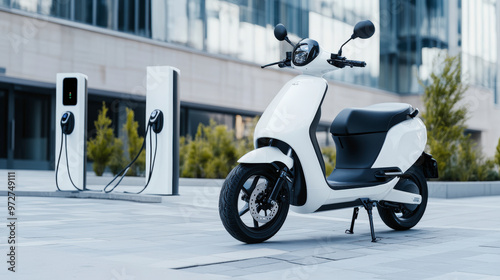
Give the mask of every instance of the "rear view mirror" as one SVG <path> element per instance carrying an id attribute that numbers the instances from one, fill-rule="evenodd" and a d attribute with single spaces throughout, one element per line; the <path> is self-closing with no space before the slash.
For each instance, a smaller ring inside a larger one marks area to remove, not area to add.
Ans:
<path id="1" fill-rule="evenodd" d="M 284 41 L 287 36 L 287 31 L 284 25 L 280 23 L 279 24 L 278 23 L 274 29 L 274 34 L 276 39 L 280 41 Z"/>
<path id="2" fill-rule="evenodd" d="M 353 31 L 351 38 L 352 39 L 358 38 L 365 39 L 369 38 L 374 34 L 375 30 L 374 24 L 369 20 L 364 20 L 366 21 L 361 21 L 356 24 Z"/>

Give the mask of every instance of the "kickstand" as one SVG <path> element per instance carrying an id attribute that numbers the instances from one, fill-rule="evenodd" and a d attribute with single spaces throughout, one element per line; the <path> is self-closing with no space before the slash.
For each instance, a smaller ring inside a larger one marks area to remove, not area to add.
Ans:
<path id="1" fill-rule="evenodd" d="M 353 214 L 351 224 L 350 229 L 348 229 L 344 232 L 347 234 L 351 234 L 355 233 L 353 231 L 356 218 L 357 219 L 359 211 L 359 207 L 355 207 L 353 210 Z"/>
<path id="2" fill-rule="evenodd" d="M 370 225 L 371 234 L 372 240 L 371 242 L 376 242 L 377 240 L 375 234 L 373 222 L 372 211 L 374 202 L 366 198 L 361 198 L 360 200 L 364 207 L 367 211 L 369 219 Z"/>

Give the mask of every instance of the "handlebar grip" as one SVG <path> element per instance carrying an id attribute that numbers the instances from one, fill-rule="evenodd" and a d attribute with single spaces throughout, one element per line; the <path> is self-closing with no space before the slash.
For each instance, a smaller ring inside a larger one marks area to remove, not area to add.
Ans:
<path id="1" fill-rule="evenodd" d="M 349 60 L 345 60 L 346 64 L 352 67 L 364 67 L 366 66 L 366 62 L 362 61 Z"/>

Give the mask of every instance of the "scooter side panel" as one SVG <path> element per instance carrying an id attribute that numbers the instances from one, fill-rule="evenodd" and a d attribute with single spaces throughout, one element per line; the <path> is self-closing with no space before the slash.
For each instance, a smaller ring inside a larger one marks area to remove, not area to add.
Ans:
<path id="1" fill-rule="evenodd" d="M 392 190 L 398 181 L 398 177 L 384 184 L 370 187 L 341 190 L 332 190 L 328 186 L 324 187 L 321 174 L 312 173 L 317 171 L 303 164 L 306 179 L 308 195 L 308 202 L 303 206 L 290 208 L 295 212 L 302 213 L 310 213 L 315 211 L 323 205 L 335 204 L 354 201 L 360 198 L 368 198 L 375 201 L 386 200 L 403 203 L 419 203 L 414 194 L 400 193 L 396 193 Z M 390 129 L 378 156 L 372 168 L 393 167 L 399 167 L 403 172 L 409 169 L 419 157 L 425 148 L 426 138 L 426 130 L 424 124 L 419 118 L 405 121 L 397 125 Z M 317 205 L 316 201 L 322 201 L 322 205 Z M 315 177 L 309 176 L 307 172 L 311 172 Z"/>
<path id="2" fill-rule="evenodd" d="M 420 118 L 415 118 L 400 123 L 389 130 L 380 152 L 372 167 L 373 168 L 393 167 L 397 166 L 404 172 L 412 166 L 420 156 L 424 150 L 427 139 L 426 128 Z"/>
<path id="3" fill-rule="evenodd" d="M 419 157 L 425 148 L 426 138 L 426 130 L 424 125 L 418 117 L 414 119 L 405 121 L 393 127 L 389 131 L 379 154 L 372 168 L 395 167 L 399 167 L 403 172 L 409 169 Z M 375 201 L 386 200 L 402 203 L 419 204 L 421 200 L 419 195 L 397 191 L 393 189 L 399 179 L 395 178 L 387 183 L 370 187 L 331 191 L 328 198 L 324 203 L 325 205 L 342 203 L 353 201 L 360 198 L 368 198 Z M 293 207 L 292 210 L 302 213 L 308 213 L 307 209 L 299 207 Z M 308 185 L 308 195 L 309 193 L 309 183 Z"/>

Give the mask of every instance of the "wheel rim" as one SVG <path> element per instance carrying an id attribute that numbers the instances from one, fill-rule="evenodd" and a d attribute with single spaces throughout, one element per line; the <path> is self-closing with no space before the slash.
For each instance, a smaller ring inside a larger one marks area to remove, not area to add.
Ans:
<path id="1" fill-rule="evenodd" d="M 403 221 L 411 218 L 417 213 L 420 206 L 419 204 L 401 204 L 400 209 L 395 209 L 394 214 L 396 218 Z M 398 189 L 399 190 L 407 192 L 416 194 L 421 195 L 420 189 L 419 188 L 416 183 L 411 180 L 407 179 L 405 181 Z"/>
<path id="2" fill-rule="evenodd" d="M 268 197 L 274 186 L 274 181 L 262 175 L 255 175 L 249 177 L 241 186 L 238 198 L 238 211 L 240 220 L 246 228 L 257 230 L 265 229 L 278 215 L 279 211 L 281 208 L 280 202 L 270 206 L 267 202 Z"/>

